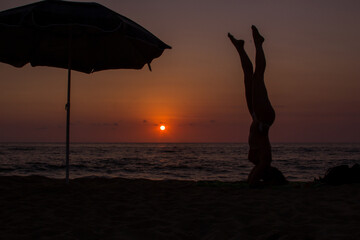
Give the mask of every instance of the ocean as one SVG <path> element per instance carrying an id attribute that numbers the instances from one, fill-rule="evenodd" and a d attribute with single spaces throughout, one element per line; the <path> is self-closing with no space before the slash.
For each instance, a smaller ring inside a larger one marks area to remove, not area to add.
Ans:
<path id="1" fill-rule="evenodd" d="M 193 143 L 121 143 L 85 144 L 75 143 L 70 145 L 70 178 L 87 177 L 92 176 L 113 178 L 118 177 L 135 179 L 140 178 L 155 180 L 162 180 L 169 179 L 202 181 L 200 180 L 245 181 L 253 165 L 247 159 L 248 145 L 239 143 L 230 144 L 226 143 L 221 144 L 205 143 L 207 144 Z M 281 170 L 289 181 L 311 181 L 318 177 L 322 177 L 328 168 L 344 164 L 351 166 L 356 163 L 360 164 L 360 144 L 329 144 L 272 144 L 273 154 L 273 165 Z M 65 178 L 65 144 L 61 143 L 0 143 L 0 176 L 20 176 L 39 175 L 54 178 Z"/>

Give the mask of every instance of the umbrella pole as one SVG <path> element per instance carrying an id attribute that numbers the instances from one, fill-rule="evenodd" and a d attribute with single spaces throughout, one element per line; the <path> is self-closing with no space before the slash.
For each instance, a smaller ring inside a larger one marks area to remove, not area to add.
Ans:
<path id="1" fill-rule="evenodd" d="M 69 160 L 70 148 L 69 144 L 70 138 L 70 104 L 71 76 L 71 63 L 72 55 L 71 57 L 72 39 L 71 28 L 69 28 L 69 43 L 68 62 L 68 82 L 67 97 L 66 112 L 67 110 L 66 125 L 66 182 L 68 185 L 69 181 Z"/>
<path id="2" fill-rule="evenodd" d="M 70 151 L 69 147 L 70 133 L 70 99 L 71 81 L 71 69 L 69 66 L 68 73 L 68 85 L 67 98 L 66 111 L 67 109 L 66 127 L 66 182 L 68 185 L 69 181 L 69 155 Z"/>

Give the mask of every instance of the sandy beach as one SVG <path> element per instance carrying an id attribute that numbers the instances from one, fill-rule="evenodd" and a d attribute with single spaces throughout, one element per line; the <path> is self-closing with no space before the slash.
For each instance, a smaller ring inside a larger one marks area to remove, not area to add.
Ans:
<path id="1" fill-rule="evenodd" d="M 29 177 L 0 177 L 0 239 L 270 239 L 360 239 L 360 184 L 333 186 L 299 183 L 291 183 L 285 186 L 250 189 L 245 182 L 228 183 L 212 182 L 163 181 L 93 178 L 73 179 L 68 186 L 61 180 L 35 176 Z"/>

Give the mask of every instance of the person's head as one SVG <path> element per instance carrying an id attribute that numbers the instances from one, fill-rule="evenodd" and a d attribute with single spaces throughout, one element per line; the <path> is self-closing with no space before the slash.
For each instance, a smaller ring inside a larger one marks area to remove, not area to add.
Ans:
<path id="1" fill-rule="evenodd" d="M 284 176 L 281 171 L 274 167 L 270 166 L 266 171 L 264 176 L 263 179 L 266 184 L 275 185 L 283 185 L 288 183 L 288 182 Z"/>

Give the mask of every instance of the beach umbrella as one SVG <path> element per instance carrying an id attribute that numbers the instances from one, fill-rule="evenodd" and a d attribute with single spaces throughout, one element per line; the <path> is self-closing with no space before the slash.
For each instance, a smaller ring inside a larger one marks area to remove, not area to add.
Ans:
<path id="1" fill-rule="evenodd" d="M 97 3 L 64 1 L 58 0 L 47 0 L 0 12 L 0 61 L 20 68 L 28 63 L 32 66 L 48 66 L 68 69 L 68 87 L 66 109 L 67 113 L 66 122 L 66 182 L 69 182 L 69 150 L 70 106 L 71 70 L 88 73 L 109 69 L 140 69 L 147 63 L 151 71 L 150 64 L 154 58 L 160 57 L 164 50 L 172 48 L 151 33 L 136 23 L 129 19 Z"/>

